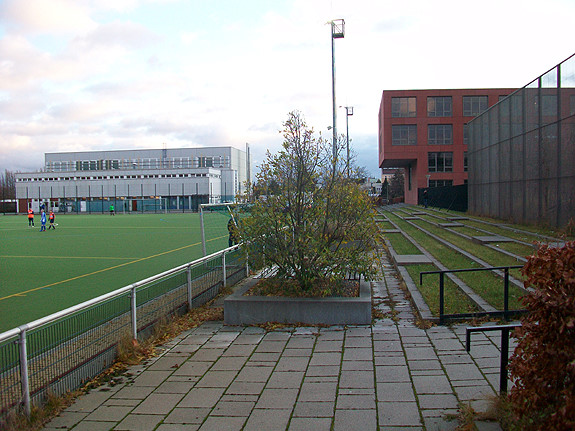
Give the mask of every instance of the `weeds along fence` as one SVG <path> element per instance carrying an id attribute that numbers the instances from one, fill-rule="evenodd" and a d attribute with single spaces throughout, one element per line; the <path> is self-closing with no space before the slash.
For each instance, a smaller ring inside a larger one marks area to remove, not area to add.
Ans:
<path id="1" fill-rule="evenodd" d="M 129 338 L 142 340 L 149 334 L 154 324 L 165 317 L 203 304 L 216 296 L 220 289 L 237 282 L 247 275 L 247 265 L 237 244 L 236 245 L 101 296 L 67 309 L 0 334 L 0 421 L 11 411 L 22 408 L 29 416 L 32 404 L 41 404 L 48 393 L 58 395 L 77 389 L 111 365 L 116 360 L 118 343 L 123 339 Z"/>

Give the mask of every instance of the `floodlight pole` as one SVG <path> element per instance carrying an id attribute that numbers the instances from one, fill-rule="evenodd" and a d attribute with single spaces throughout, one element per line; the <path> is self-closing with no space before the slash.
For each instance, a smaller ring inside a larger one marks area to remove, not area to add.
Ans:
<path id="1" fill-rule="evenodd" d="M 347 146 L 346 144 L 347 150 L 347 161 L 346 165 L 347 177 L 350 178 L 350 158 L 349 137 L 349 126 L 348 122 L 349 116 L 353 116 L 353 107 L 347 106 L 345 107 L 346 111 L 346 134 Z"/>
<path id="2" fill-rule="evenodd" d="M 335 77 L 335 48 L 334 39 L 339 38 L 344 38 L 345 28 L 345 21 L 342 19 L 338 19 L 330 21 L 331 27 L 331 38 L 332 60 L 332 100 L 333 122 L 333 163 L 336 164 L 337 148 L 337 136 L 336 121 L 337 117 L 336 108 Z"/>

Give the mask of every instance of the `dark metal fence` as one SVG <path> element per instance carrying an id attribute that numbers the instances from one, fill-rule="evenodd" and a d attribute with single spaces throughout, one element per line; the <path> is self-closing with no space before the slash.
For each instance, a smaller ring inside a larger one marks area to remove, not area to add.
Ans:
<path id="1" fill-rule="evenodd" d="M 546 225 L 556 227 L 565 227 L 575 214 L 575 162 L 575 73 L 575 54 L 500 101 L 469 122 L 468 134 L 469 138 L 469 210 L 472 214 L 486 216 L 521 223 Z"/>
<path id="2" fill-rule="evenodd" d="M 237 282 L 247 275 L 247 266 L 237 245 L 183 265 L 62 311 L 0 334 L 0 418 L 15 408 L 21 407 L 29 415 L 31 403 L 41 403 L 48 393 L 59 395 L 78 388 L 112 364 L 116 358 L 118 344 L 125 338 L 141 339 L 145 330 L 161 319 L 182 310 L 190 309 L 202 304 L 215 297 L 221 288 Z"/>
<path id="3" fill-rule="evenodd" d="M 418 205 L 425 205 L 425 196 L 424 191 L 427 191 L 427 206 L 446 209 L 456 211 L 466 212 L 468 208 L 468 187 L 466 183 L 461 185 L 423 188 L 418 189 Z"/>

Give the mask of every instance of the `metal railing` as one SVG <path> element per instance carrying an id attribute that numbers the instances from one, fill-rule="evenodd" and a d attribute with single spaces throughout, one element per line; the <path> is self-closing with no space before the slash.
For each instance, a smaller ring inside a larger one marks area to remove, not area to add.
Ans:
<path id="1" fill-rule="evenodd" d="M 522 326 L 519 324 L 511 324 L 509 325 L 501 325 L 477 327 L 466 327 L 466 351 L 470 353 L 471 343 L 471 333 L 476 332 L 480 332 L 501 331 L 500 362 L 500 382 L 499 389 L 501 395 L 507 392 L 507 385 L 508 377 L 507 368 L 508 370 L 509 341 L 510 331 Z"/>
<path id="2" fill-rule="evenodd" d="M 239 248 L 240 244 L 185 264 L 45 317 L 0 334 L 0 418 L 12 410 L 21 406 L 26 414 L 30 414 L 32 402 L 40 402 L 49 393 L 57 395 L 76 389 L 111 365 L 116 358 L 118 345 L 125 337 L 136 339 L 145 337 L 145 331 L 161 319 L 180 310 L 191 309 L 215 297 L 221 288 L 245 278 L 249 268 Z"/>
<path id="3" fill-rule="evenodd" d="M 439 282 L 439 324 L 443 325 L 446 320 L 454 320 L 490 316 L 494 317 L 501 316 L 506 320 L 526 313 L 526 310 L 509 310 L 509 269 L 515 269 L 522 268 L 522 265 L 517 265 L 513 266 L 508 266 L 481 268 L 474 268 L 447 270 L 430 271 L 420 272 L 420 285 L 422 285 L 423 279 L 423 275 L 435 274 L 439 274 L 440 278 Z M 504 280 L 503 292 L 504 296 L 503 301 L 503 311 L 481 311 L 469 313 L 459 313 L 445 314 L 444 291 L 445 273 L 473 272 L 477 271 L 503 271 L 503 282 Z"/>

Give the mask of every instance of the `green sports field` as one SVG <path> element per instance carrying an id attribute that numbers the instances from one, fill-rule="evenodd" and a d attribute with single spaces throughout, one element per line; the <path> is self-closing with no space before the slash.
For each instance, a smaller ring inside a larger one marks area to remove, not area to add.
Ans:
<path id="1" fill-rule="evenodd" d="M 202 256 L 199 214 L 184 214 L 74 215 L 56 215 L 57 230 L 39 231 L 40 223 L 39 216 L 35 217 L 35 228 L 29 228 L 26 216 L 0 216 L 0 332 L 53 313 L 198 258 Z M 227 218 L 223 217 L 206 228 L 206 236 L 208 240 L 208 253 L 228 247 L 228 239 L 226 226 Z"/>

